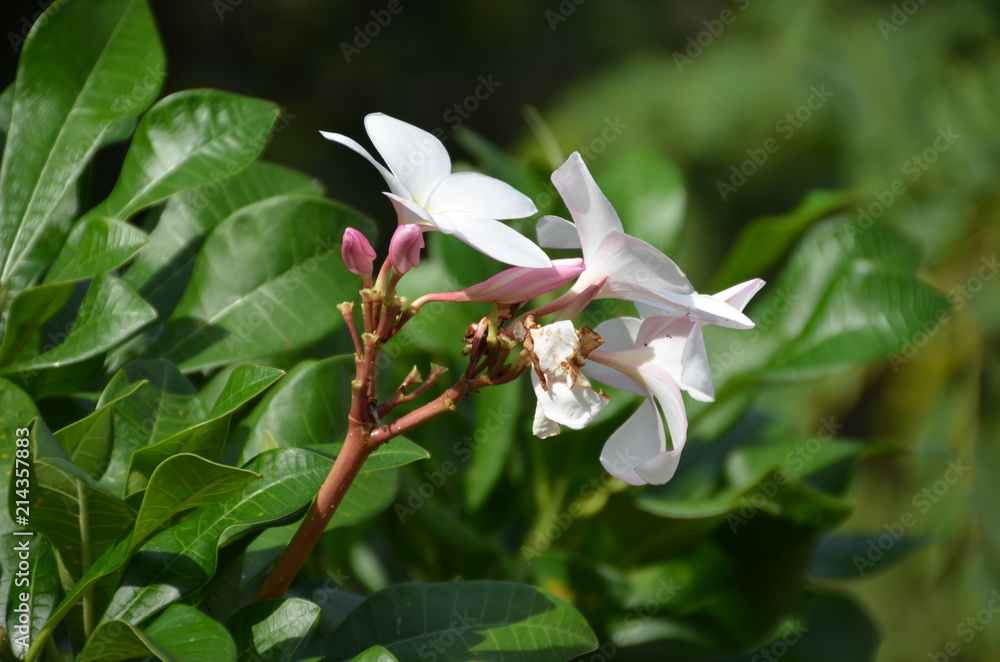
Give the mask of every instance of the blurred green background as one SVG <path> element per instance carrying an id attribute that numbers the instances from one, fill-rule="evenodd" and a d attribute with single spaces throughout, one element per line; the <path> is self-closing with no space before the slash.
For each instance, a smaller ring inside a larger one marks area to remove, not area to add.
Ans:
<path id="1" fill-rule="evenodd" d="M 316 176 L 331 196 L 359 208 L 387 228 L 394 223 L 377 173 L 351 152 L 321 140 L 316 131 L 331 129 L 363 140 L 363 115 L 378 110 L 445 135 L 454 159 L 477 160 L 476 134 L 522 158 L 537 174 L 552 170 L 570 151 L 580 148 L 601 185 L 618 193 L 625 226 L 669 251 L 700 291 L 718 290 L 735 282 L 719 269 L 737 234 L 757 217 L 780 217 L 786 225 L 772 248 L 780 256 L 805 225 L 790 214 L 812 190 L 833 191 L 821 203 L 859 220 L 862 209 L 913 238 L 923 248 L 923 276 L 954 304 L 946 322 L 928 321 L 926 337 L 916 336 L 906 353 L 861 369 L 762 390 L 756 410 L 809 438 L 828 420 L 842 426 L 837 435 L 870 444 L 850 494 L 856 507 L 837 533 L 866 542 L 904 526 L 917 542 L 904 558 L 879 560 L 855 573 L 814 572 L 812 586 L 845 589 L 857 596 L 883 637 L 878 662 L 943 659 L 1000 660 L 1000 616 L 988 607 L 1000 587 L 1000 484 L 992 475 L 1000 466 L 1000 279 L 996 277 L 1000 238 L 1000 3 L 969 0 L 946 2 L 776 1 L 661 2 L 650 0 L 508 0 L 502 3 L 213 0 L 153 0 L 168 56 L 167 92 L 194 87 L 215 87 L 275 101 L 283 107 L 286 124 L 269 145 L 267 158 Z M 7 2 L 2 12 L 5 41 L 2 78 L 13 79 L 16 37 L 38 2 Z M 113 183 L 124 146 L 98 160 L 95 199 Z M 604 426 L 575 458 L 597 476 L 596 453 Z M 756 539 L 759 553 L 781 559 L 783 537 Z M 420 579 L 446 579 L 461 571 L 443 566 Z M 534 189 L 539 208 L 554 205 L 542 187 Z"/>

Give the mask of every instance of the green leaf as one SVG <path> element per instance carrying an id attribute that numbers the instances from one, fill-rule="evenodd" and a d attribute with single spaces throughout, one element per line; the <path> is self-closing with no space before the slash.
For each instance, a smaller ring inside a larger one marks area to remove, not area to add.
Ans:
<path id="1" fill-rule="evenodd" d="M 465 446 L 474 449 L 465 477 L 465 503 L 470 510 L 477 510 L 489 495 L 503 473 L 518 431 L 518 426 L 510 422 L 516 421 L 521 411 L 521 389 L 515 388 L 486 389 L 477 396 L 479 400 L 475 415 L 475 425 L 470 438 L 466 438 Z"/>
<path id="2" fill-rule="evenodd" d="M 164 662 L 234 662 L 236 658 L 236 647 L 232 638 L 223 626 L 196 609 L 185 605 L 173 605 L 143 631 L 128 622 L 117 620 L 100 623 L 77 658 L 77 662 L 115 662 L 152 656 Z"/>
<path id="3" fill-rule="evenodd" d="M 184 372 L 205 369 L 233 361 L 261 358 L 307 346 L 332 332 L 344 322 L 336 304 L 356 297 L 358 281 L 342 264 L 339 248 L 343 231 L 348 225 L 366 227 L 370 222 L 352 210 L 331 202 L 298 196 L 284 196 L 243 210 L 219 225 L 203 245 L 190 283 L 175 311 L 156 351 L 176 362 Z M 234 259 L 242 264 L 240 271 L 233 272 Z"/>
<path id="4" fill-rule="evenodd" d="M 208 506 L 228 498 L 232 493 L 245 487 L 249 481 L 260 476 L 253 472 L 212 462 L 196 455 L 182 453 L 165 459 L 152 473 L 136 518 L 132 541 L 133 549 L 163 524 L 176 515 L 187 510 Z"/>
<path id="5" fill-rule="evenodd" d="M 930 540 L 927 536 L 910 535 L 901 523 L 895 522 L 886 525 L 885 529 L 865 534 L 857 533 L 830 535 L 821 538 L 816 547 L 809 572 L 811 577 L 822 580 L 848 580 L 866 577 L 894 567 L 912 553 L 924 547 Z"/>
<path id="6" fill-rule="evenodd" d="M 254 603 L 238 611 L 228 622 L 228 628 L 234 635 L 237 651 L 237 659 L 242 661 L 267 660 L 271 662 L 291 662 L 319 620 L 320 608 L 312 602 L 295 598 Z"/>
<path id="7" fill-rule="evenodd" d="M 74 227 L 45 278 L 45 283 L 53 283 L 91 278 L 108 271 L 118 268 L 139 251 L 148 239 L 145 233 L 130 224 L 110 218 L 93 217 L 83 220 Z"/>
<path id="8" fill-rule="evenodd" d="M 125 391 L 115 398 L 96 408 L 94 412 L 54 433 L 56 439 L 74 464 L 95 479 L 100 477 L 108 467 L 114 438 L 113 410 L 116 404 L 132 395 L 141 387 L 141 383 L 135 383 L 131 390 Z"/>
<path id="9" fill-rule="evenodd" d="M 164 77 L 164 56 L 149 9 L 144 0 L 109 0 L 94 6 L 88 3 L 64 3 L 50 7 L 43 19 L 36 22 L 26 41 L 19 61 L 9 128 L 0 173 L 0 262 L 3 266 L 0 278 L 8 293 L 17 293 L 37 277 L 59 249 L 61 228 L 50 227 L 59 206 L 70 193 L 86 163 L 118 121 L 139 115 L 155 97 Z"/>
<path id="10" fill-rule="evenodd" d="M 156 317 L 155 311 L 124 283 L 109 274 L 103 274 L 94 279 L 82 300 L 78 314 L 64 341 L 59 345 L 36 356 L 24 359 L 4 371 L 8 372 L 38 370 L 78 362 L 97 355 L 113 347 Z"/>
<path id="11" fill-rule="evenodd" d="M 887 358 L 904 347 L 928 324 L 933 324 L 940 313 L 947 313 L 949 305 L 944 296 L 916 278 L 920 253 L 917 245 L 896 231 L 885 226 L 875 225 L 866 230 L 859 230 L 841 217 L 821 225 L 801 243 L 771 296 L 761 302 L 759 307 L 766 310 L 771 303 L 777 311 L 779 292 L 786 291 L 795 296 L 787 314 L 780 315 L 775 330 L 783 346 L 769 364 L 769 377 L 785 379 L 811 376 Z"/>
<path id="12" fill-rule="evenodd" d="M 104 490 L 97 482 L 70 462 L 62 458 L 53 457 L 34 461 L 32 491 L 35 506 L 32 510 L 31 527 L 50 539 L 65 571 L 74 581 L 80 578 L 97 558 L 127 534 L 133 522 L 133 515 L 124 503 Z"/>
<path id="13" fill-rule="evenodd" d="M 226 438 L 232 413 L 242 404 L 259 394 L 283 375 L 279 369 L 248 364 L 240 366 L 231 373 L 226 385 L 206 419 L 194 426 L 176 433 L 165 439 L 135 450 L 131 457 L 126 488 L 127 498 L 144 488 L 155 468 L 166 459 L 180 453 L 193 453 L 213 460 L 219 457 Z"/>
<path id="14" fill-rule="evenodd" d="M 762 276 L 780 260 L 808 227 L 841 209 L 849 199 L 847 195 L 835 191 L 815 190 L 809 192 L 795 210 L 786 214 L 760 217 L 751 221 L 741 233 L 730 250 L 722 267 L 716 276 L 713 290 L 720 290 L 743 281 Z"/>
<path id="15" fill-rule="evenodd" d="M 43 285 L 25 290 L 17 294 L 11 303 L 6 324 L 6 328 L 0 348 L 0 366 L 10 366 L 24 350 L 29 347 L 38 329 L 69 302 L 75 287 L 75 283 L 60 283 L 49 285 Z"/>
<path id="16" fill-rule="evenodd" d="M 573 607 L 534 587 L 506 582 L 471 581 L 421 585 L 415 584 L 395 585 L 377 592 L 353 612 L 339 628 L 321 641 L 328 660 L 349 660 L 373 646 L 380 645 L 402 660 L 435 659 L 462 661 L 493 657 L 506 660 L 543 660 L 555 662 L 572 659 L 597 648 L 597 640 L 584 619 Z M 379 626 L 387 621 L 392 622 L 392 627 Z"/>
<path id="17" fill-rule="evenodd" d="M 396 657 L 391 654 L 388 650 L 381 646 L 373 646 L 352 659 L 351 662 L 398 662 Z"/>
<path id="18" fill-rule="evenodd" d="M 282 447 L 313 446 L 341 441 L 345 433 L 351 398 L 350 383 L 356 370 L 353 355 L 333 357 L 320 361 L 302 361 L 273 389 L 265 396 L 249 416 L 241 422 L 239 433 L 245 439 L 240 453 L 241 463 L 249 460 L 262 450 L 268 436 Z"/>
<path id="19" fill-rule="evenodd" d="M 644 146 L 630 148 L 618 155 L 602 171 L 597 180 L 618 213 L 628 233 L 641 238 L 665 252 L 671 251 L 676 245 L 683 227 L 683 218 L 686 202 L 686 194 L 680 170 L 649 147 Z"/>
<path id="20" fill-rule="evenodd" d="M 112 493 L 123 495 L 130 461 L 134 452 L 190 428 L 206 418 L 207 413 L 195 389 L 173 365 L 166 361 L 138 361 L 130 364 L 118 372 L 110 381 L 98 401 L 98 408 L 120 399 L 124 393 L 135 393 L 114 408 L 114 443 L 109 464 L 100 482 Z"/>
<path id="21" fill-rule="evenodd" d="M 280 112 L 274 104 L 217 90 L 204 89 L 179 92 L 162 99 L 145 114 L 139 124 L 123 165 L 118 181 L 109 197 L 92 213 L 124 219 L 174 194 L 199 187 L 209 182 L 230 176 L 258 157 L 267 143 L 271 128 Z"/>
<path id="22" fill-rule="evenodd" d="M 308 197 L 322 197 L 322 189 L 315 181 L 301 174 L 277 165 L 256 161 L 230 177 L 171 197 L 151 233 L 147 244 L 142 248 L 122 278 L 133 287 L 166 318 L 179 300 L 190 278 L 198 251 L 207 234 L 226 219 L 245 208 L 271 198 L 286 195 L 298 195 Z"/>
<path id="23" fill-rule="evenodd" d="M 6 620 L 6 627 L 11 640 L 11 648 L 16 656 L 23 658 L 27 650 L 26 643 L 30 645 L 48 618 L 56 602 L 60 589 L 59 572 L 50 542 L 44 537 L 36 535 L 31 537 L 9 537 L 10 547 L 17 548 L 17 556 L 25 553 L 30 561 L 30 568 L 27 574 L 19 575 L 19 579 L 27 583 L 11 587 L 10 601 L 15 607 L 26 604 L 30 617 L 27 636 L 22 639 L 23 630 L 18 629 L 23 611 L 11 611 Z M 12 571 L 17 565 L 4 566 Z M 28 599 L 22 602 L 21 598 L 26 594 Z M 23 549 L 20 545 L 27 545 L 27 550 Z"/>
<path id="24" fill-rule="evenodd" d="M 140 547 L 104 616 L 104 620 L 121 619 L 131 622 L 139 622 L 204 585 L 216 571 L 218 545 L 253 529 L 275 525 L 297 514 L 314 496 L 332 466 L 329 459 L 302 449 L 278 449 L 258 456 L 244 468 L 260 475 L 249 483 L 239 494 L 204 509 L 196 515 L 161 532 Z"/>

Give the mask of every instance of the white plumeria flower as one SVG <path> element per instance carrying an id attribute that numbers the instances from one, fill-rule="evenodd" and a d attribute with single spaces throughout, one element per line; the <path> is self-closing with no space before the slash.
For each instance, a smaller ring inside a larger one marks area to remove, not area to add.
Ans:
<path id="1" fill-rule="evenodd" d="M 742 312 L 719 297 L 697 293 L 680 268 L 669 258 L 650 244 L 625 233 L 620 218 L 591 175 L 579 153 L 574 152 L 564 164 L 552 174 L 552 180 L 576 223 L 554 216 L 546 216 L 539 220 L 537 227 L 539 243 L 548 248 L 582 248 L 586 268 L 568 294 L 567 301 L 603 278 L 607 279 L 594 298 L 616 298 L 657 309 L 659 315 L 674 317 L 687 317 L 695 321 L 742 329 L 753 328 L 753 323 Z"/>
<path id="2" fill-rule="evenodd" d="M 561 321 L 546 326 L 532 328 L 527 331 L 531 341 L 525 345 L 530 347 L 535 367 L 532 377 L 537 403 L 532 433 L 541 438 L 546 438 L 560 433 L 562 425 L 575 429 L 581 429 L 593 421 L 610 399 L 602 392 L 596 392 L 579 369 L 584 363 L 587 354 L 596 339 L 591 331 L 582 339 L 570 321 Z"/>
<path id="3" fill-rule="evenodd" d="M 626 482 L 634 485 L 667 483 L 675 474 L 686 439 L 687 422 L 681 389 L 697 400 L 707 402 L 714 400 L 714 385 L 700 323 L 687 318 L 653 316 L 645 318 L 616 318 L 598 325 L 594 331 L 604 339 L 601 348 L 589 353 L 586 371 L 592 377 L 610 386 L 647 397 L 646 401 L 607 441 L 601 454 L 601 462 L 608 472 Z M 713 296 L 741 312 L 752 297 L 765 284 L 762 279 L 754 279 Z M 668 449 L 663 423 L 665 416 L 673 447 Z M 656 310 L 640 306 L 640 313 L 648 314 Z"/>
<path id="4" fill-rule="evenodd" d="M 453 235 L 483 253 L 506 264 L 530 267 L 550 267 L 552 262 L 539 247 L 516 231 L 496 220 L 526 218 L 538 211 L 529 198 L 502 181 L 478 173 L 468 172 L 452 173 L 450 159 L 444 145 L 432 134 L 407 123 L 380 113 L 366 115 L 365 125 L 371 141 L 388 166 L 384 166 L 356 141 L 344 135 L 320 131 L 322 137 L 346 146 L 361 155 L 374 165 L 391 189 L 386 194 L 396 208 L 399 224 L 415 223 L 425 230 L 438 230 Z"/>

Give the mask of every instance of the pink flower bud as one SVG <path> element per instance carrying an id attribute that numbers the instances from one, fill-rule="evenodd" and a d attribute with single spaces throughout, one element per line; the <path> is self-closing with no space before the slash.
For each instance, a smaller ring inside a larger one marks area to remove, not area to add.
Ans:
<path id="1" fill-rule="evenodd" d="M 405 224 L 397 228 L 390 241 L 389 250 L 389 261 L 396 274 L 400 275 L 404 274 L 412 268 L 419 265 L 421 250 L 424 246 L 423 233 L 419 226 L 414 224 Z"/>
<path id="2" fill-rule="evenodd" d="M 457 292 L 424 295 L 420 301 L 457 301 L 480 302 L 519 303 L 549 292 L 571 281 L 584 271 L 585 267 L 583 260 L 579 258 L 553 260 L 551 267 L 540 268 L 524 267 L 511 267 L 481 283 Z"/>
<path id="3" fill-rule="evenodd" d="M 348 227 L 345 231 L 342 246 L 342 258 L 349 271 L 360 276 L 371 276 L 373 270 L 372 263 L 376 255 L 375 251 L 362 233 L 355 229 Z"/>

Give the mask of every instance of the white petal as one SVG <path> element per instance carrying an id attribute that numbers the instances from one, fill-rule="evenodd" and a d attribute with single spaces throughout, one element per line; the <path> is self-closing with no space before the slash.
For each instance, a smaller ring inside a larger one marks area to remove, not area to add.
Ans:
<path id="1" fill-rule="evenodd" d="M 451 173 L 451 161 L 443 144 L 432 134 L 405 122 L 380 113 L 366 115 L 365 125 L 372 142 L 390 169 L 417 202 L 423 204 L 435 185 Z"/>
<path id="2" fill-rule="evenodd" d="M 399 225 L 410 224 L 417 224 L 423 226 L 427 226 L 447 232 L 450 232 L 453 228 L 450 223 L 441 228 L 434 218 L 422 207 L 414 202 L 394 195 L 390 193 L 384 193 L 390 200 L 396 210 L 398 223 Z"/>
<path id="3" fill-rule="evenodd" d="M 580 238 L 575 225 L 569 221 L 557 216 L 548 215 L 539 219 L 536 225 L 536 229 L 539 245 L 545 248 L 568 249 L 581 249 Z"/>
<path id="4" fill-rule="evenodd" d="M 706 402 L 714 401 L 714 387 L 704 339 L 700 324 L 695 324 L 688 337 L 684 347 L 682 358 L 682 366 L 681 385 L 694 399 Z"/>
<path id="5" fill-rule="evenodd" d="M 684 403 L 679 386 L 674 380 L 673 376 L 656 362 L 649 362 L 640 367 L 640 373 L 644 379 L 645 385 L 651 390 L 655 397 L 657 405 L 664 413 L 670 433 L 673 449 L 679 453 L 685 445 L 688 425 Z"/>
<path id="6" fill-rule="evenodd" d="M 515 230 L 496 220 L 467 213 L 452 212 L 444 214 L 436 214 L 432 217 L 440 224 L 450 223 L 454 228 L 452 234 L 486 255 L 509 265 L 541 268 L 551 266 L 551 261 L 539 247 Z"/>
<path id="7" fill-rule="evenodd" d="M 604 195 L 591 175 L 579 153 L 574 152 L 563 165 L 553 172 L 551 179 L 570 212 L 579 233 L 584 254 L 586 261 L 595 252 L 602 238 L 609 233 L 623 233 L 624 229 L 620 220 L 612 205 Z"/>
<path id="8" fill-rule="evenodd" d="M 424 205 L 431 213 L 464 212 L 493 219 L 516 219 L 528 217 L 536 213 L 537 209 L 532 200 L 503 181 L 478 173 L 470 172 L 462 172 L 449 175 L 437 183 L 431 191 Z"/>
<path id="9" fill-rule="evenodd" d="M 636 286 L 657 292 L 692 295 L 696 292 L 681 269 L 669 258 L 653 246 L 637 238 L 622 234 L 608 234 L 591 257 L 585 257 L 588 269 L 609 277 L 607 291 L 616 295 L 626 295 Z"/>
<path id="10" fill-rule="evenodd" d="M 534 435 L 543 439 L 560 434 L 561 430 L 561 426 L 557 423 L 546 417 L 540 404 L 536 404 L 536 408 L 534 417 L 532 430 Z"/>
<path id="11" fill-rule="evenodd" d="M 712 296 L 726 302 L 742 312 L 749 301 L 764 285 L 766 282 L 758 278 L 734 286 Z"/>
<path id="12" fill-rule="evenodd" d="M 538 399 L 538 404 L 546 417 L 557 423 L 576 430 L 582 429 L 591 423 L 606 405 L 609 400 L 608 396 L 596 392 L 588 385 L 577 383 L 570 387 L 563 383 L 550 381 L 547 385 L 547 389 L 542 389 L 540 383 L 535 389 L 535 393 Z"/>
<path id="13" fill-rule="evenodd" d="M 620 480 L 633 485 L 642 485 L 648 482 L 635 469 L 666 451 L 664 432 L 661 418 L 652 400 L 647 400 L 625 423 L 614 432 L 605 444 L 600 455 L 600 460 L 606 471 Z"/>
<path id="14" fill-rule="evenodd" d="M 623 351 L 634 347 L 639 335 L 639 331 L 642 326 L 642 320 L 632 317 L 618 317 L 601 322 L 594 330 L 604 341 L 601 347 L 601 351 Z"/>
<path id="15" fill-rule="evenodd" d="M 405 199 L 410 199 L 410 193 L 398 178 L 375 159 L 367 150 L 354 140 L 344 135 L 330 132 L 320 131 L 321 135 L 328 140 L 344 145 L 366 158 L 371 164 L 375 166 L 386 182 L 393 194 Z"/>

